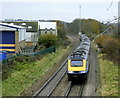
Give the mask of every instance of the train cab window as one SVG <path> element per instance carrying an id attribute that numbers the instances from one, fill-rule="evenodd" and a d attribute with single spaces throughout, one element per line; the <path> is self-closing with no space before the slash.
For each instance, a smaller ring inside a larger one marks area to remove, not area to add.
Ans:
<path id="1" fill-rule="evenodd" d="M 71 66 L 74 67 L 82 67 L 83 65 L 83 61 L 71 61 Z"/>

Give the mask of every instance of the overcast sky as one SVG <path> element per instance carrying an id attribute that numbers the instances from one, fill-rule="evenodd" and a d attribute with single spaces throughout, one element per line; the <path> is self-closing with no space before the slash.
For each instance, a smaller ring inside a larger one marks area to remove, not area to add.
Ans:
<path id="1" fill-rule="evenodd" d="M 0 13 L 1 19 L 28 19 L 51 20 L 60 20 L 64 21 L 71 22 L 75 19 L 80 17 L 80 4 L 81 6 L 81 17 L 86 19 L 90 18 L 95 19 L 99 21 L 104 21 L 113 20 L 115 15 L 116 16 L 118 17 L 118 1 L 120 0 L 1 0 L 0 3 Z"/>

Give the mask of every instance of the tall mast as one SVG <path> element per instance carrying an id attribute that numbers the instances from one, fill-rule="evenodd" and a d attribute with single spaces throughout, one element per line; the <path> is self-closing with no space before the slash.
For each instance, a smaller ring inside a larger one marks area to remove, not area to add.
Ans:
<path id="1" fill-rule="evenodd" d="M 81 4 L 80 6 L 80 14 L 79 25 L 79 32 L 81 32 Z"/>

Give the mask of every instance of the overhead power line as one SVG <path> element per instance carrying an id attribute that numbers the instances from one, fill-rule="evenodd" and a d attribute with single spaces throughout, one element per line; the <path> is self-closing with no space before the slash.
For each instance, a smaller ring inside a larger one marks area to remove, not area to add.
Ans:
<path id="1" fill-rule="evenodd" d="M 108 8 L 109 9 L 105 9 L 108 11 L 112 5 L 113 3 L 113 1 L 112 1 Z"/>

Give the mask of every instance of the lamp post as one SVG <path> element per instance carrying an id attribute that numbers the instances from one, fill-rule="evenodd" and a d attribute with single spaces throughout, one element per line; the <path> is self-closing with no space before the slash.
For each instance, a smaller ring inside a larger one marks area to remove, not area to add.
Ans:
<path id="1" fill-rule="evenodd" d="M 80 17 L 79 20 L 79 29 L 78 34 L 81 35 L 81 4 L 80 6 L 79 17 Z"/>

